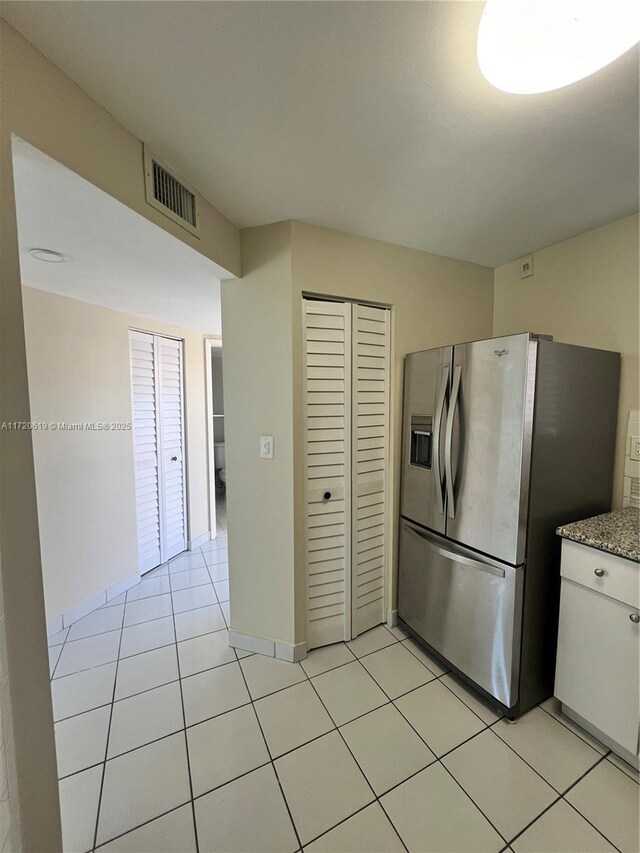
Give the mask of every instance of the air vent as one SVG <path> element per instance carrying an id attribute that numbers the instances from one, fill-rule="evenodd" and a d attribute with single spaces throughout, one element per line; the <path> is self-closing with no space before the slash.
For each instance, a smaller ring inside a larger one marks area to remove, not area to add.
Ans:
<path id="1" fill-rule="evenodd" d="M 168 217 L 195 235 L 199 237 L 198 198 L 196 192 L 161 161 L 153 155 L 145 144 L 144 151 L 145 188 L 147 202 Z"/>

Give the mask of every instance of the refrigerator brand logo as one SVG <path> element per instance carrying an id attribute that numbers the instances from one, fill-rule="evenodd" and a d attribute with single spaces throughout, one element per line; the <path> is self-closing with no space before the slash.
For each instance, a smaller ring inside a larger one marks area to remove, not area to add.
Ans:
<path id="1" fill-rule="evenodd" d="M 509 349 L 501 349 L 499 350 L 494 350 L 494 355 L 495 355 L 499 358 L 509 353 Z"/>

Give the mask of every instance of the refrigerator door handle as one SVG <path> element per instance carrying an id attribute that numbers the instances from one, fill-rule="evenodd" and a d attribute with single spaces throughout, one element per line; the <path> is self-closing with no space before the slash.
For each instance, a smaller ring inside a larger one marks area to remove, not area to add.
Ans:
<path id="1" fill-rule="evenodd" d="M 442 547 L 434 543 L 425 535 L 411 526 L 405 520 L 405 527 L 408 531 L 421 540 L 423 544 L 433 551 L 448 559 L 481 571 L 483 571 L 501 578 L 505 578 L 505 571 L 496 566 L 483 562 L 477 561 L 451 550 Z"/>
<path id="2" fill-rule="evenodd" d="M 443 375 L 441 384 L 438 395 L 433 438 L 433 464 L 434 476 L 436 483 L 436 494 L 438 510 L 440 514 L 444 514 L 444 486 L 442 480 L 442 473 L 440 465 L 440 442 L 441 430 L 446 394 L 449 381 L 449 366 L 443 369 Z"/>
<path id="3" fill-rule="evenodd" d="M 448 514 L 451 519 L 455 518 L 454 475 L 453 476 L 452 455 L 453 431 L 454 420 L 458 403 L 462 366 L 457 364 L 454 369 L 453 380 L 450 403 L 445 434 L 445 476 L 447 493 L 448 509 Z"/>

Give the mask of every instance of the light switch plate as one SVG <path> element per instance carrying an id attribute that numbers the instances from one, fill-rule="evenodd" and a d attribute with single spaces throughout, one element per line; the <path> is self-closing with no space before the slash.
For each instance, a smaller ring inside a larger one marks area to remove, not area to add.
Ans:
<path id="1" fill-rule="evenodd" d="M 630 451 L 629 455 L 631 459 L 638 460 L 640 459 L 640 436 L 636 435 L 631 435 L 631 442 Z"/>
<path id="2" fill-rule="evenodd" d="M 273 459 L 274 455 L 274 439 L 272 435 L 260 435 L 260 458 L 267 459 Z"/>

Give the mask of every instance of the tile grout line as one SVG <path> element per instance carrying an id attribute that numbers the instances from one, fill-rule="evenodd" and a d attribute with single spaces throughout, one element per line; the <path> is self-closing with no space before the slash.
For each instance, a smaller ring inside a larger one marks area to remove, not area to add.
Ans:
<path id="1" fill-rule="evenodd" d="M 175 621 L 176 614 L 173 599 L 173 585 L 171 581 L 171 575 L 169 572 L 169 581 L 171 592 L 171 603 L 175 643 L 175 651 L 177 662 L 179 690 L 180 690 L 181 705 L 184 728 L 184 741 L 187 765 L 189 783 L 190 797 L 196 852 L 199 853 L 199 847 L 198 832 L 195 809 L 193 785 L 187 730 L 186 716 L 180 664 L 180 657 L 178 650 L 177 631 Z"/>
<path id="2" fill-rule="evenodd" d="M 497 732 L 493 731 L 494 727 L 501 721 L 497 721 L 488 727 L 496 737 L 516 755 L 551 788 L 560 796 L 563 796 L 563 792 L 559 790 L 548 780 L 526 759 L 510 744 Z M 601 755 L 594 750 L 599 757 L 597 761 L 586 771 L 587 773 L 597 765 L 600 763 L 600 759 L 606 758 L 606 755 Z"/>
<path id="3" fill-rule="evenodd" d="M 561 799 L 563 799 L 563 794 L 560 792 L 533 767 L 512 747 L 498 735 L 494 732 L 504 745 L 506 746 L 550 787 L 553 792 L 557 795 L 553 801 L 515 836 L 509 840 L 502 834 L 475 801 L 460 782 L 449 769 L 442 760 L 455 751 L 488 730 L 493 731 L 493 727 L 499 722 L 505 718 L 503 714 L 503 717 L 489 724 L 484 723 L 484 728 L 475 733 L 440 756 L 436 756 L 436 759 L 461 789 L 474 805 L 488 821 L 494 829 L 505 841 L 507 848 L 512 841 L 539 819 L 547 811 Z M 589 768 L 576 782 L 583 778 L 595 768 L 605 756 L 601 756 L 601 759 Z M 404 718 L 405 716 L 401 709 L 397 708 Z M 413 728 L 411 722 L 405 717 L 409 725 Z M 430 749 L 429 744 L 422 738 L 421 738 Z M 421 736 L 416 729 L 416 733 L 420 738 Z M 445 673 L 437 678 L 442 678 Z M 566 790 L 570 790 L 572 785 Z"/>
<path id="4" fill-rule="evenodd" d="M 489 824 L 501 839 L 505 842 L 504 847 L 509 847 L 509 840 L 504 835 L 487 815 L 483 809 L 478 805 L 470 794 L 444 763 L 437 757 L 437 762 L 451 778 L 458 787 Z"/>
<path id="5" fill-rule="evenodd" d="M 58 646 L 64 646 L 67 641 L 70 632 L 73 627 L 84 619 L 106 609 L 119 606 L 125 607 L 127 603 L 131 603 L 135 601 L 140 601 L 169 594 L 165 592 L 139 598 L 128 599 L 128 594 L 131 590 L 135 589 L 148 580 L 155 580 L 163 578 L 169 579 L 170 574 L 182 574 L 202 568 L 205 568 L 210 577 L 209 567 L 203 552 L 201 558 L 205 561 L 205 565 L 192 567 L 179 571 L 169 572 L 168 567 L 171 561 L 164 563 L 141 576 L 139 581 L 127 590 L 115 597 L 125 596 L 125 601 L 117 601 L 114 599 L 108 601 L 81 617 L 73 621 L 67 628 L 63 627 L 61 631 L 66 630 L 66 636 L 62 643 L 51 645 L 47 644 L 48 649 L 56 648 Z M 75 640 L 86 639 L 89 637 L 111 632 L 119 629 L 109 629 L 111 630 L 98 632 L 77 638 Z M 192 588 L 210 583 L 215 584 L 216 582 L 211 579 L 203 584 L 194 584 L 190 586 L 184 587 L 184 589 Z M 157 569 L 167 567 L 167 574 L 153 574 Z M 223 565 L 228 565 L 228 560 L 224 560 L 217 563 L 212 564 L 212 566 Z M 196 556 L 198 552 L 190 552 L 186 551 L 185 555 Z M 135 623 L 131 626 L 122 626 L 125 627 L 133 627 L 137 624 L 144 624 L 142 623 Z M 154 617 L 157 618 L 167 618 L 165 617 Z M 72 638 L 70 641 L 75 642 Z M 173 560 L 181 558 L 177 557 Z"/>
<path id="6" fill-rule="evenodd" d="M 425 739 L 415 728 L 402 711 L 395 703 L 395 700 L 389 697 L 390 702 L 428 749 L 436 760 L 417 773 L 421 772 L 436 763 L 440 764 L 444 769 L 454 780 L 458 786 L 483 816 L 498 835 L 508 846 L 508 842 L 490 819 L 461 784 L 453 775 L 444 764 L 441 759 L 461 746 L 488 729 L 490 727 L 482 721 L 484 728 L 479 731 L 449 751 L 440 756 L 438 756 Z M 364 670 L 366 671 L 384 694 L 389 696 L 381 685 L 376 680 L 374 676 L 362 665 Z M 437 680 L 447 673 L 442 673 L 441 676 L 436 676 L 436 680 Z M 386 815 L 388 813 L 381 802 L 381 806 L 385 812 Z M 424 664 L 422 664 L 429 672 L 433 672 Z M 399 699 L 408 694 L 406 693 L 396 698 Z M 398 784 L 403 784 L 406 780 L 402 780 L 404 781 Z M 387 815 L 390 821 L 392 819 Z M 418 687 L 413 690 L 420 689 Z M 418 659 L 420 663 L 423 662 Z M 427 684 L 432 682 L 426 682 Z M 414 692 L 414 690 L 408 692 Z"/>
<path id="7" fill-rule="evenodd" d="M 298 846 L 298 850 L 302 850 L 302 845 L 299 833 L 288 802 L 268 743 L 256 708 L 254 700 L 252 696 L 240 659 L 238 663 L 245 687 L 249 696 L 250 702 L 252 708 L 266 748 L 270 763 L 277 781 L 289 818 L 295 834 Z"/>
<path id="8" fill-rule="evenodd" d="M 70 626 L 61 645 L 60 652 L 57 658 L 56 662 L 50 675 L 50 684 L 54 680 L 56 672 L 60 663 L 64 649 L 66 645 L 71 625 Z"/>
<path id="9" fill-rule="evenodd" d="M 206 636 L 210 634 L 217 633 L 223 630 L 228 630 L 228 628 L 223 628 L 216 631 L 208 632 L 204 634 L 191 638 L 187 638 L 186 640 L 180 641 L 175 640 L 169 643 L 139 652 L 132 655 L 122 656 L 119 657 L 119 660 L 124 660 L 132 658 L 160 648 L 166 648 L 172 645 L 178 644 L 178 646 L 180 642 L 187 642 L 191 639 L 197 639 L 203 636 Z M 399 699 L 403 698 L 408 695 L 418 690 L 422 687 L 424 687 L 436 680 L 441 681 L 444 676 L 451 673 L 449 671 L 442 673 L 438 676 L 425 664 L 416 657 L 419 661 L 434 677 L 429 681 L 401 694 L 393 699 L 389 699 L 390 702 L 395 702 Z M 501 721 L 502 717 L 496 720 L 491 723 L 486 723 L 470 706 L 466 704 L 464 700 L 460 697 L 452 690 L 447 685 L 443 683 L 443 685 L 453 696 L 464 704 L 468 709 L 472 713 L 482 722 L 485 728 L 490 728 L 493 730 L 497 723 Z M 354 659 L 345 663 L 330 668 L 321 673 L 318 673 L 317 676 L 306 676 L 311 678 L 314 678 L 329 672 L 347 665 L 356 661 L 356 660 L 360 661 L 364 658 L 376 654 L 378 651 L 382 651 L 386 648 L 390 648 L 393 644 L 393 643 L 388 646 L 385 646 L 380 649 L 370 652 L 365 655 L 360 656 L 360 658 L 354 657 Z M 496 732 L 495 732 L 502 742 L 512 750 L 519 757 L 539 775 L 547 784 L 551 784 L 543 776 L 530 765 L 528 763 L 517 751 Z M 148 688 L 144 690 L 129 696 L 123 697 L 119 700 L 114 701 L 122 701 L 133 696 L 141 694 L 173 682 L 166 682 L 162 685 L 157 685 L 152 688 Z M 221 664 L 215 667 L 206 667 L 202 670 L 197 670 L 199 671 L 193 673 L 189 673 L 189 675 L 183 677 L 190 677 L 215 668 L 226 664 Z M 90 710 L 94 710 L 98 708 L 104 706 L 95 706 L 95 708 L 88 709 L 75 715 L 71 715 L 65 718 L 61 718 L 60 722 L 65 719 L 69 719 L 75 716 L 78 716 L 84 713 L 88 713 Z M 272 695 L 278 692 L 288 689 L 288 687 L 280 688 L 277 690 L 265 695 Z M 97 668 L 101 666 L 105 666 L 116 661 L 110 661 L 103 664 L 99 664 L 98 667 L 90 667 L 86 669 Z M 66 676 L 62 676 L 58 678 L 65 678 L 70 675 L 74 675 L 87 670 L 81 670 L 76 673 L 70 673 Z M 565 726 L 565 728 L 581 740 L 583 740 L 576 733 L 572 732 L 572 730 Z M 472 738 L 476 735 L 472 735 L 472 736 L 459 744 L 458 743 L 458 747 Z M 361 715 L 348 722 L 351 722 L 365 715 L 370 712 L 365 712 L 365 714 Z M 395 643 L 402 643 L 402 641 L 394 637 Z M 102 633 L 115 633 L 116 629 L 111 631 Z M 604 754 L 606 758 L 611 752 L 609 751 Z M 443 757 L 448 754 L 451 750 L 450 749 L 447 753 L 443 753 Z M 585 741 L 582 741 L 588 746 L 592 746 Z M 549 714 L 553 719 L 557 719 L 553 715 Z M 364 667 L 368 674 L 371 675 L 368 670 Z M 201 608 L 194 608 L 194 610 L 203 609 Z M 561 723 L 560 719 L 555 721 Z M 181 611 L 184 612 L 194 612 L 192 611 Z M 622 772 L 623 772 L 620 768 L 616 768 Z M 91 636 L 100 636 L 101 634 L 96 635 Z M 89 637 L 84 638 L 79 639 L 88 639 Z M 162 618 L 170 618 L 168 617 L 159 617 Z M 137 623 L 140 624 L 148 624 L 146 623 Z M 599 751 L 593 750 L 597 753 Z M 131 627 L 137 627 L 135 626 L 128 626 Z M 304 674 L 306 675 L 306 669 Z M 377 681 L 376 683 L 380 687 Z M 152 621 L 157 621 L 155 620 L 149 620 Z M 236 658 L 239 660 L 241 658 Z M 482 733 L 479 732 L 475 734 Z M 454 750 L 457 746 L 453 748 Z M 68 775 L 73 775 L 72 773 Z M 180 676 L 181 678 L 184 676 Z M 590 748 L 593 749 L 593 747 Z"/>
<path id="10" fill-rule="evenodd" d="M 117 683 L 119 664 L 119 655 L 122 642 L 122 633 L 123 629 L 121 625 L 118 647 L 118 655 L 116 659 L 116 663 L 112 695 L 104 754 L 104 762 L 102 766 L 102 770 L 99 794 L 98 798 L 94 834 L 91 849 L 94 850 L 97 844 L 98 832 L 103 793 L 107 767 L 107 759 L 113 714 Z M 125 603 L 122 614 L 122 624 L 124 624 L 128 591 L 125 594 Z"/>
<path id="11" fill-rule="evenodd" d="M 173 590 L 171 584 L 169 575 L 159 575 L 157 577 L 166 578 L 169 585 L 169 591 L 157 593 L 129 600 L 128 593 L 145 581 L 143 580 L 122 594 L 127 596 L 125 601 L 112 606 L 126 608 L 126 605 L 145 601 L 170 595 L 174 592 L 181 592 L 188 589 L 196 589 L 202 586 L 212 585 L 217 604 L 227 603 L 219 600 L 215 587 L 216 583 L 228 582 L 228 577 L 217 581 L 213 581 L 207 566 L 196 567 L 206 569 L 209 580 L 201 584 L 193 584 Z M 139 622 L 134 622 L 130 625 L 124 625 L 120 628 L 110 628 L 105 631 L 96 631 L 83 637 L 70 638 L 69 635 L 73 627 L 83 620 L 96 613 L 103 608 L 96 609 L 72 623 L 67 630 L 67 634 L 62 643 L 58 643 L 54 646 L 47 645 L 48 650 L 60 646 L 64 647 L 67 642 L 73 643 L 108 634 L 127 628 L 134 628 L 140 625 L 145 625 L 150 622 L 156 622 L 162 619 L 168 619 L 171 614 L 163 616 L 154 616 L 150 619 L 144 619 Z M 192 610 L 199 610 L 210 605 L 202 604 L 197 607 L 190 608 L 178 613 L 188 613 Z M 174 574 L 184 574 L 195 569 L 188 569 L 183 572 L 174 572 Z M 215 565 L 226 565 L 226 563 L 218 563 Z"/>
<path id="12" fill-rule="evenodd" d="M 338 734 L 359 770 L 372 792 L 374 800 L 364 805 L 362 808 L 348 816 L 341 821 L 314 838 L 308 843 L 311 844 L 320 837 L 333 829 L 337 826 L 349 819 L 359 812 L 365 809 L 374 802 L 378 803 L 387 817 L 391 826 L 398 837 L 406 852 L 409 853 L 408 849 L 405 843 L 397 829 L 387 814 L 377 794 L 354 754 L 335 720 L 318 692 L 314 683 L 301 666 L 301 668 L 305 675 L 315 694 L 333 723 Z M 386 707 L 387 704 L 392 704 L 391 700 L 387 703 L 366 713 L 372 713 L 382 707 Z M 352 720 L 347 722 L 354 722 Z"/>
<path id="13" fill-rule="evenodd" d="M 520 837 L 535 824 L 548 812 L 561 801 L 565 801 L 568 805 L 572 805 L 568 801 L 564 800 L 564 796 L 562 794 L 558 794 L 551 803 L 546 806 L 541 812 L 520 830 L 510 839 L 509 844 L 512 843 Z M 574 787 L 580 781 L 594 769 L 590 767 L 578 780 L 567 789 L 567 791 Z M 597 828 L 585 818 L 584 819 L 595 829 Z M 582 817 L 584 817 L 577 809 L 573 809 Z M 603 755 L 598 763 L 605 759 Z"/>
<path id="14" fill-rule="evenodd" d="M 107 840 L 94 848 L 94 852 L 102 849 L 104 846 L 122 838 L 139 829 L 174 812 L 189 805 L 189 801 L 186 801 L 162 813 L 143 822 Z"/>
<path id="15" fill-rule="evenodd" d="M 565 803 L 594 829 L 608 843 L 619 853 L 623 853 L 622 849 L 619 847 L 610 839 L 590 820 L 575 806 L 563 797 L 560 798 Z"/>
<path id="16" fill-rule="evenodd" d="M 439 756 L 435 752 L 424 738 L 415 728 L 409 719 L 405 715 L 401 709 L 396 705 L 396 701 L 418 690 L 422 687 L 426 686 L 434 681 L 438 681 L 442 684 L 441 680 L 445 675 L 449 674 L 450 670 L 442 673 L 438 676 L 425 664 L 415 655 L 413 656 L 430 672 L 434 675 L 434 679 L 416 687 L 402 694 L 395 698 L 391 698 L 381 685 L 363 664 L 363 667 L 380 689 L 386 695 L 387 695 L 391 703 L 401 715 L 434 756 L 436 760 L 426 767 L 428 767 L 435 763 L 439 763 L 452 778 L 458 786 L 478 810 L 482 814 L 499 836 L 505 840 L 505 845 L 508 846 L 508 842 L 503 835 L 473 799 L 471 796 L 457 779 L 453 775 L 442 761 L 442 759 L 446 757 L 453 752 L 468 742 L 491 728 L 491 726 L 496 724 L 499 720 L 495 721 L 491 724 L 487 723 L 477 714 L 445 684 L 443 685 L 454 697 L 460 701 L 479 719 L 483 726 L 479 731 L 459 743 L 451 749 Z M 402 645 L 404 645 L 403 641 L 397 640 Z M 390 646 L 386 646 L 379 650 L 380 651 Z M 511 750 L 519 757 L 518 753 L 515 753 L 515 750 Z M 374 652 L 369 654 L 374 654 Z M 358 658 L 359 662 L 360 658 Z"/>
<path id="17" fill-rule="evenodd" d="M 130 625 L 125 625 L 120 629 L 113 629 L 104 632 L 100 632 L 69 641 L 71 643 L 81 642 L 95 637 L 104 636 L 108 634 L 114 634 L 119 631 L 123 632 L 129 628 L 135 628 L 142 625 L 146 625 L 166 619 L 172 618 L 172 614 L 168 614 L 164 616 L 157 617 Z M 57 680 L 108 664 L 116 661 L 115 660 L 105 661 L 96 665 L 84 667 L 79 670 L 65 674 L 56 678 L 54 669 L 54 674 L 49 681 Z M 212 606 L 221 607 L 220 603 L 216 602 L 212 604 L 207 604 L 179 612 L 176 615 L 180 616 L 186 613 L 191 613 Z M 141 652 L 137 652 L 131 655 L 125 655 L 120 659 L 126 659 L 146 653 L 146 651 L 152 651 L 156 648 L 161 648 L 172 644 L 168 643 Z M 183 640 L 177 640 L 177 642 L 182 642 L 222 630 L 226 628 L 221 628 L 213 631 L 207 631 L 202 634 L 196 635 L 193 637 L 188 637 Z M 66 639 L 61 648 L 61 656 L 62 650 L 67 643 Z M 58 646 L 48 647 L 49 648 L 58 648 Z M 56 666 L 59 664 L 59 657 Z"/>
<path id="18" fill-rule="evenodd" d="M 564 800 L 594 828 L 604 839 L 610 843 L 617 849 L 616 845 L 599 830 L 575 807 L 567 800 L 565 800 L 565 794 L 567 793 L 588 775 L 601 763 L 607 758 L 611 751 L 609 750 L 603 755 L 599 755 L 599 759 L 590 767 L 563 792 L 560 792 L 538 771 L 522 756 L 496 732 L 493 732 L 493 728 L 500 722 L 505 719 L 504 715 L 493 723 L 487 724 L 476 713 L 476 715 L 484 724 L 484 728 L 470 737 L 463 741 L 441 756 L 436 756 L 437 763 L 440 763 L 456 783 L 470 800 L 486 818 L 498 834 L 503 838 L 504 837 L 489 819 L 467 791 L 441 760 L 471 740 L 488 730 L 491 730 L 501 741 L 506 746 L 550 787 L 557 796 L 547 807 L 528 824 L 514 836 L 509 840 L 505 839 L 507 847 L 517 838 L 541 818 L 544 814 L 561 800 Z M 580 740 L 592 749 L 593 747 L 573 732 L 566 726 L 564 727 Z M 417 735 L 422 739 L 425 744 L 430 749 L 429 745 L 414 728 Z M 439 676 L 437 676 L 437 680 L 442 679 L 447 673 L 443 673 Z M 450 692 L 466 705 L 451 689 Z M 413 727 L 409 720 L 405 717 L 408 724 L 413 728 Z M 402 709 L 397 708 L 403 717 L 405 716 L 401 710 Z M 379 688 L 385 692 L 380 684 L 378 684 Z M 403 698 L 406 694 L 402 694 L 399 698 Z M 395 705 L 396 700 L 390 700 Z M 445 683 L 444 686 L 445 688 L 449 689 Z M 418 687 L 409 692 L 419 689 Z M 472 708 L 468 708 L 474 713 Z M 369 673 L 374 680 L 376 679 Z M 558 719 L 557 722 L 562 723 Z M 597 749 L 593 751 L 597 753 Z M 539 705 L 535 707 L 541 707 Z M 551 714 L 549 716 L 554 717 Z"/>
<path id="19" fill-rule="evenodd" d="M 115 661 L 106 661 L 96 666 L 90 666 L 72 673 L 69 673 L 54 680 L 59 680 L 63 678 L 83 672 L 89 671 L 111 663 L 116 663 L 114 675 L 114 680 L 112 694 L 112 698 L 110 702 L 103 705 L 97 706 L 79 714 L 73 715 L 63 719 L 69 719 L 99 708 L 110 706 L 109 720 L 105 745 L 105 755 L 104 760 L 88 767 L 84 767 L 80 770 L 62 777 L 62 779 L 67 779 L 87 770 L 102 766 L 102 772 L 97 805 L 95 825 L 92 843 L 90 849 L 95 850 L 97 843 L 97 839 L 104 786 L 108 757 L 108 752 L 112 721 L 115 702 L 115 695 L 117 687 L 117 679 L 120 660 L 120 654 L 122 646 L 123 632 L 125 627 L 124 623 L 126 616 L 126 608 L 128 601 L 128 597 L 129 589 L 123 593 L 124 597 L 121 625 L 119 629 L 113 629 L 109 631 L 94 634 L 79 638 L 69 642 L 76 642 L 94 637 L 119 631 L 118 653 Z M 184 714 L 184 706 L 182 694 L 182 688 L 179 667 L 178 644 L 175 623 L 175 617 L 173 605 L 173 597 L 171 597 L 172 613 L 174 629 L 174 635 L 175 639 L 173 644 L 176 650 L 176 656 L 178 659 L 178 670 L 182 704 L 185 739 L 185 747 L 186 749 L 191 791 L 191 802 L 193 807 L 193 791 L 191 783 L 191 775 L 188 751 L 188 745 L 186 735 L 186 718 Z M 63 641 L 60 650 L 57 660 L 50 677 L 50 684 L 52 684 L 64 650 L 68 640 L 71 630 L 76 623 L 87 617 L 82 617 L 70 625 Z M 150 742 L 153 743 L 180 732 L 174 732 Z M 149 744 L 144 744 L 120 754 L 126 754 Z M 194 831 L 196 834 L 196 846 L 197 844 L 197 829 L 195 825 L 195 811 L 193 812 L 194 822 Z M 157 620 L 146 620 L 143 622 L 134 624 L 145 624 L 148 622 Z M 214 594 L 217 600 L 217 594 L 213 586 L 213 582 L 211 581 Z M 168 574 L 170 590 L 172 586 L 169 572 Z M 146 599 L 133 599 L 133 601 L 142 601 Z M 122 834 L 126 834 L 136 828 L 135 827 Z M 157 688 L 149 688 L 149 690 L 141 691 L 142 693 Z M 209 574 L 208 568 L 205 560 L 205 568 L 207 568 L 207 574 Z M 57 646 L 48 647 L 48 650 Z M 96 608 L 95 612 L 102 608 Z M 202 609 L 200 608 L 194 608 L 192 610 Z M 188 610 L 182 612 L 192 612 Z M 131 695 L 141 695 L 139 693 Z M 58 784 L 62 780 L 58 779 Z M 193 587 L 185 587 L 188 589 Z M 122 697 L 125 699 L 130 697 Z M 61 722 L 62 720 L 53 722 Z M 160 618 L 167 618 L 165 617 L 157 617 Z M 135 627 L 133 626 L 125 626 L 128 627 Z M 155 816 L 152 820 L 156 819 Z M 171 591 L 169 594 L 172 595 Z"/>
<path id="20" fill-rule="evenodd" d="M 557 719 L 539 704 L 535 708 L 539 707 L 559 723 L 572 734 L 599 755 L 598 760 L 592 765 L 576 780 L 566 789 L 564 791 L 560 791 L 553 785 L 534 767 L 513 747 L 506 741 L 496 732 L 494 730 L 498 723 L 507 718 L 503 715 L 497 720 L 493 722 L 488 724 L 474 712 L 472 708 L 465 703 L 464 700 L 459 697 L 449 688 L 447 684 L 443 684 L 444 687 L 448 689 L 451 693 L 468 707 L 471 712 L 483 722 L 484 728 L 479 731 L 465 740 L 458 744 L 450 750 L 438 757 L 437 758 L 438 762 L 442 758 L 446 757 L 457 749 L 484 732 L 488 730 L 492 731 L 500 740 L 507 747 L 535 773 L 539 776 L 542 781 L 544 782 L 558 795 L 556 799 L 546 808 L 535 818 L 530 822 L 525 829 L 532 825 L 534 823 L 550 808 L 560 799 L 564 799 L 564 795 L 569 791 L 590 773 L 604 760 L 611 754 L 611 750 L 608 750 L 603 754 L 598 753 L 598 751 L 594 749 L 594 747 L 574 732 L 567 726 L 562 723 L 562 721 Z M 463 787 L 443 763 L 442 765 L 462 789 L 464 792 L 474 804 L 478 809 L 479 807 L 466 791 Z M 420 687 L 426 685 L 420 685 L 419 687 L 415 688 L 407 693 L 403 694 L 396 698 L 400 699 L 412 692 L 416 690 L 420 689 Z M 592 824 L 593 828 L 597 830 L 609 843 L 614 844 L 610 840 Z M 443 677 L 450 672 L 450 670 L 436 677 L 436 679 L 440 681 Z M 404 718 L 404 715 L 400 708 L 396 708 L 402 715 Z M 422 739 L 425 743 L 429 749 L 431 749 L 424 739 L 423 737 Z M 584 817 L 579 811 L 579 810 L 573 807 L 580 815 Z M 395 705 L 396 700 L 394 698 L 391 702 Z M 413 727 L 409 720 L 407 719 L 408 724 L 413 728 Z M 385 692 L 382 687 L 382 686 L 378 684 L 379 687 Z M 512 722 L 513 724 L 517 723 L 517 720 Z M 525 831 L 521 829 L 521 831 L 518 835 Z M 585 820 L 590 823 L 586 817 L 585 816 Z M 417 731 L 416 732 L 420 738 L 421 737 Z M 508 840 L 507 845 L 511 844 Z M 624 772 L 619 768 L 620 772 Z M 570 805 L 569 801 L 565 801 Z M 376 681 L 372 674 L 371 678 L 372 677 Z M 428 684 L 433 682 L 427 682 Z M 517 835 L 513 838 L 518 837 Z"/>
<path id="21" fill-rule="evenodd" d="M 211 573 L 209 569 L 208 564 L 206 567 L 207 575 L 212 586 L 214 591 L 218 605 L 222 604 L 221 603 L 218 597 L 217 591 L 215 588 L 215 584 L 211 576 Z M 228 569 L 226 574 L 228 575 Z M 227 580 L 228 583 L 228 576 Z M 223 616 L 224 619 L 224 613 Z M 227 629 L 228 631 L 228 626 Z"/>
<path id="22" fill-rule="evenodd" d="M 566 799 L 566 795 L 572 790 L 600 765 L 607 760 L 607 755 L 603 755 L 597 763 L 586 771 L 565 790 L 561 796 L 564 801 L 585 820 L 617 850 L 618 850 L 622 853 L 614 842 L 605 836 L 603 832 L 596 827 L 582 812 L 568 800 Z"/>
<path id="23" fill-rule="evenodd" d="M 121 698 L 108 701 L 91 707 L 79 712 L 54 721 L 57 722 L 62 722 L 89 713 L 94 710 L 97 710 L 110 704 L 117 704 L 127 700 L 161 688 L 177 682 L 178 678 L 171 679 L 172 680 L 155 685 L 121 697 Z M 200 635 L 186 640 L 165 644 L 134 655 L 119 658 L 119 661 L 131 660 L 135 657 L 139 657 L 150 652 L 168 648 L 172 646 L 178 646 L 182 643 L 187 642 L 191 639 L 200 639 L 224 631 L 228 631 L 227 627 L 215 631 Z M 236 657 L 234 660 L 202 669 L 184 676 L 180 676 L 180 678 L 187 678 L 217 669 L 239 661 L 241 659 Z M 115 660 L 87 669 L 78 671 L 77 673 L 70 673 L 69 676 L 64 676 L 55 680 L 58 681 L 68 677 L 90 671 L 92 669 L 96 669 L 116 663 Z M 209 720 L 221 715 L 217 714 L 205 719 Z M 191 724 L 186 726 L 187 729 L 192 727 L 198 724 Z M 135 747 L 131 750 L 126 751 L 131 751 L 139 747 Z M 252 655 L 247 655 L 246 657 L 254 656 Z M 225 711 L 221 713 L 229 713 Z M 78 773 L 82 771 L 74 771 Z M 75 774 L 67 774 L 69 775 L 76 775 Z M 181 731 L 181 729 L 176 731 Z M 158 738 L 158 740 L 163 738 Z"/>
<path id="24" fill-rule="evenodd" d="M 192 805 L 192 810 L 194 801 L 193 794 L 193 790 L 191 780 L 191 775 L 189 755 L 188 751 L 187 732 L 186 718 L 184 710 L 184 705 L 182 693 L 182 677 L 180 677 L 178 647 L 178 643 L 175 625 L 175 614 L 173 611 L 173 598 L 172 601 L 172 615 L 174 627 L 174 637 L 176 637 L 173 643 L 159 648 L 167 648 L 173 645 L 176 650 L 176 655 L 178 663 L 178 679 L 175 679 L 162 685 L 158 685 L 128 696 L 124 697 L 120 700 L 115 700 L 115 690 L 116 688 L 115 679 L 117 679 L 117 669 L 120 659 L 121 659 L 119 655 L 116 661 L 116 674 L 114 680 L 114 690 L 113 697 L 111 704 L 111 712 L 109 726 L 109 732 L 107 738 L 107 742 L 106 755 L 108 755 L 108 744 L 111 722 L 114 706 L 117 701 L 125 701 L 125 700 L 159 688 L 178 681 L 180 685 L 181 696 L 183 715 L 183 727 L 153 740 L 144 743 L 118 754 L 118 756 L 112 756 L 115 758 L 128 754 L 149 745 L 173 736 L 176 734 L 184 733 L 185 737 L 185 746 L 187 757 L 189 775 L 190 785 L 190 792 L 191 796 L 189 801 Z M 96 821 L 96 829 L 94 839 L 94 846 L 97 842 L 97 826 L 99 818 L 99 811 L 102 794 L 102 789 L 104 782 L 104 775 L 106 771 L 106 766 L 109 759 L 105 757 L 103 772 L 103 776 L 99 800 L 98 815 Z M 140 825 L 130 828 L 121 835 L 125 835 L 137 829 Z M 195 811 L 193 812 L 194 822 L 194 830 L 196 833 L 196 844 L 197 842 L 197 829 L 195 825 Z M 144 823 L 148 823 L 163 815 L 158 815 Z M 180 808 L 187 803 L 182 803 L 175 808 Z M 104 845 L 114 839 L 109 839 L 103 843 Z M 68 775 L 75 775 L 83 770 Z M 121 647 L 122 637 L 121 633 L 120 647 Z M 202 608 L 193 608 L 194 611 Z M 134 599 L 135 602 L 142 599 Z M 124 619 L 124 609 L 123 611 L 123 621 Z M 184 612 L 193 612 L 191 611 L 181 611 Z M 151 622 L 156 620 L 147 620 Z M 144 652 L 140 652 L 139 654 L 144 654 Z M 98 764 L 91 766 L 100 766 Z M 147 624 L 145 623 L 136 623 L 139 624 Z M 216 632 L 207 632 L 210 633 L 218 633 Z M 218 629 L 222 631 L 226 629 Z M 122 658 L 126 660 L 130 658 Z M 82 768 L 86 770 L 90 768 Z M 170 585 L 171 588 L 171 581 L 169 581 Z M 169 618 L 167 617 L 159 617 L 162 618 Z M 169 811 L 175 810 L 174 808 Z M 122 632 L 125 629 L 121 629 Z"/>

